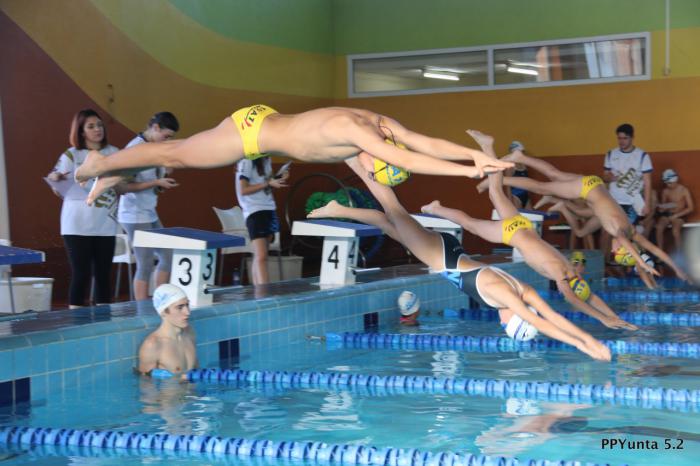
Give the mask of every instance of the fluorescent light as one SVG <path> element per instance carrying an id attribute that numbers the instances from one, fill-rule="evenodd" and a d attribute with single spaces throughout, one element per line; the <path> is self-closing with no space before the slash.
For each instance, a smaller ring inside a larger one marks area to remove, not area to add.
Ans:
<path id="1" fill-rule="evenodd" d="M 520 74 L 536 76 L 539 74 L 537 70 L 515 67 L 511 66 L 507 66 L 506 71 L 507 69 L 507 72 Z"/>
<path id="2" fill-rule="evenodd" d="M 424 71 L 423 73 L 423 77 L 437 79 L 455 81 L 459 81 L 460 77 L 450 74 L 434 72 L 430 72 Z"/>

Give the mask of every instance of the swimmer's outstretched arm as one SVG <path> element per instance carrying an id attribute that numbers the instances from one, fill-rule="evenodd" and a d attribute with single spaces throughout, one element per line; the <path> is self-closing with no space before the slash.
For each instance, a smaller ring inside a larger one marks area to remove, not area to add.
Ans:
<path id="1" fill-rule="evenodd" d="M 675 274 L 682 280 L 687 281 L 691 280 L 688 276 L 673 260 L 667 253 L 651 242 L 646 237 L 635 230 L 635 232 L 632 237 L 633 241 L 652 254 L 657 257 L 674 270 Z"/>
<path id="2" fill-rule="evenodd" d="M 557 313 L 528 285 L 524 285 L 523 299 L 521 299 L 511 291 L 507 292 L 505 287 L 499 295 L 499 301 L 514 312 L 524 320 L 535 326 L 541 333 L 575 347 L 597 360 L 610 361 L 611 357 L 609 349 L 601 343 Z M 535 315 L 526 308 L 525 302 L 537 310 L 539 315 Z"/>
<path id="3" fill-rule="evenodd" d="M 428 136 L 409 130 L 392 118 L 381 116 L 380 127 L 389 137 L 394 136 L 398 142 L 404 143 L 410 149 L 437 158 L 445 160 L 473 160 L 480 177 L 487 173 L 513 167 L 513 163 L 496 159 L 482 152 L 442 139 Z"/>
<path id="4" fill-rule="evenodd" d="M 564 218 L 571 228 L 571 230 L 577 237 L 581 238 L 593 233 L 601 228 L 601 224 L 600 220 L 597 216 L 593 216 L 585 220 L 584 224 L 580 227 L 578 217 L 569 210 L 566 203 L 562 202 L 558 202 L 548 210 L 554 212 L 559 212 Z"/>

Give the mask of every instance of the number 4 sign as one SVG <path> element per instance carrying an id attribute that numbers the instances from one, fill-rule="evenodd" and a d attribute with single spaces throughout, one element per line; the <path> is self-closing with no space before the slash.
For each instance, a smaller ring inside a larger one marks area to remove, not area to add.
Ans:
<path id="1" fill-rule="evenodd" d="M 358 238 L 350 237 L 326 237 L 324 241 L 322 254 L 323 260 L 321 268 L 320 280 L 322 284 L 350 284 L 355 283 L 355 274 L 353 270 L 356 265 L 357 259 L 357 254 Z"/>

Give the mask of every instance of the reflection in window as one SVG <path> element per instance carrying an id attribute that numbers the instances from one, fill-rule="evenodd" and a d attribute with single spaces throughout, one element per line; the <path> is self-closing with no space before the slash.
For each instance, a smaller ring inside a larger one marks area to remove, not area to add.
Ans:
<path id="1" fill-rule="evenodd" d="M 362 93 L 408 91 L 476 86 L 484 86 L 488 84 L 488 64 L 486 51 L 447 53 L 437 54 L 357 59 L 353 60 L 353 71 L 354 93 Z"/>
<path id="2" fill-rule="evenodd" d="M 548 45 L 500 49 L 494 51 L 494 75 L 495 85 L 560 81 L 567 81 L 622 77 L 643 76 L 645 71 L 643 38 L 606 40 L 556 45 Z"/>

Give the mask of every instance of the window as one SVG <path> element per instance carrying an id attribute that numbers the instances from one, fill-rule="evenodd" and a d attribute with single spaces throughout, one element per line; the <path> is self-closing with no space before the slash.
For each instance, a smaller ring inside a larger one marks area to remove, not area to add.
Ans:
<path id="1" fill-rule="evenodd" d="M 410 94 L 576 84 L 649 79 L 650 50 L 648 32 L 613 36 L 519 44 L 511 44 L 464 49 L 448 49 L 405 53 L 354 55 L 348 57 L 349 93 L 351 97 Z"/>

